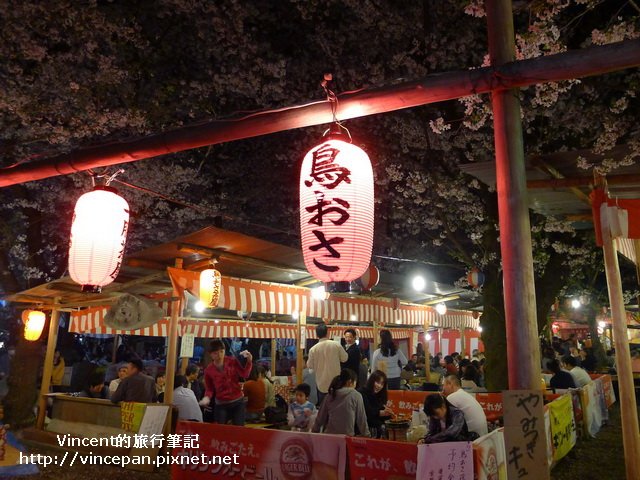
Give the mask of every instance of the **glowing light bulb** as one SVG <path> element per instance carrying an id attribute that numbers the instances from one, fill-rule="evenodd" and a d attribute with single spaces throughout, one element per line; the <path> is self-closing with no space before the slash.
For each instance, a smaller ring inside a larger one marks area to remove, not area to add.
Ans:
<path id="1" fill-rule="evenodd" d="M 423 277 L 418 275 L 414 277 L 412 281 L 412 285 L 413 289 L 417 291 L 423 291 L 426 285 L 426 281 Z"/>

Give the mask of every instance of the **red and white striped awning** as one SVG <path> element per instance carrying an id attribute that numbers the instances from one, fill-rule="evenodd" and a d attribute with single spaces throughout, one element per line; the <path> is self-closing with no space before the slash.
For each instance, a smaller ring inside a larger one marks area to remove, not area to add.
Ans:
<path id="1" fill-rule="evenodd" d="M 272 323 L 219 320 L 220 321 L 182 318 L 179 322 L 179 336 L 187 333 L 193 334 L 198 338 L 228 338 L 232 337 L 249 338 L 257 338 L 296 339 L 296 325 L 290 324 L 285 325 Z M 102 319 L 108 309 L 104 307 L 97 307 L 76 313 L 72 318 L 69 332 L 91 334 L 120 334 L 154 336 L 168 336 L 170 318 L 166 317 L 149 328 L 129 331 L 112 329 L 104 325 Z M 373 327 L 363 327 L 335 326 L 330 325 L 330 336 L 343 335 L 345 328 L 355 328 L 360 338 L 373 339 Z M 403 339 L 410 338 L 413 329 L 390 328 L 393 339 Z M 313 339 L 317 338 L 314 325 L 306 325 L 307 338 Z"/>
<path id="2" fill-rule="evenodd" d="M 436 326 L 444 328 L 477 328 L 479 323 L 470 312 L 450 310 L 444 315 L 440 315 L 430 306 L 401 303 L 395 307 L 392 299 L 364 297 L 344 297 L 332 296 L 327 300 L 314 300 L 308 288 L 251 280 L 223 277 L 219 307 L 229 310 L 281 315 L 289 315 L 295 312 L 306 312 L 307 317 L 313 317 L 336 322 L 351 322 L 372 323 L 375 319 L 380 325 L 417 326 Z M 104 326 L 103 318 L 110 307 L 101 305 L 71 313 L 71 331 L 109 334 L 166 335 L 168 322 L 166 318 L 151 327 L 134 331 L 117 330 Z M 173 282 L 190 291 L 197 291 L 199 276 L 194 272 L 170 268 L 170 275 L 181 275 Z M 156 298 L 168 317 L 170 314 L 170 303 L 167 294 Z M 244 334 L 228 336 L 242 336 L 251 338 L 275 338 L 267 335 L 256 337 Z M 362 331 L 371 328 L 371 333 L 363 336 L 368 339 L 373 337 L 373 331 L 371 327 L 363 327 Z M 218 332 L 221 323 L 210 327 L 212 332 Z M 276 338 L 292 338 L 283 331 Z M 245 323 L 240 322 L 232 328 L 244 329 Z M 216 337 L 221 335 L 208 335 L 204 337 Z M 229 329 L 232 323 L 225 322 Z M 198 329 L 205 329 L 199 324 Z"/>
<path id="3" fill-rule="evenodd" d="M 185 319 L 180 322 L 181 328 L 181 334 L 192 333 L 198 338 L 227 338 L 231 337 L 252 338 L 263 338 L 292 339 L 296 338 L 296 325 L 283 325 L 268 323 L 229 321 L 222 320 L 217 322 L 210 320 L 205 321 Z"/>
<path id="4" fill-rule="evenodd" d="M 422 326 L 427 325 L 437 325 L 444 328 L 477 328 L 479 324 L 478 320 L 473 318 L 471 312 L 450 310 L 444 315 L 440 315 L 430 306 L 401 303 L 396 309 L 392 299 L 363 297 L 342 297 L 332 296 L 327 300 L 316 300 L 311 297 L 310 289 L 306 288 L 251 280 L 223 277 L 219 306 L 226 309 L 273 314 L 288 315 L 294 312 L 306 312 L 307 316 L 341 322 L 355 321 L 360 322 L 371 322 L 375 319 L 382 324 L 393 324 Z"/>

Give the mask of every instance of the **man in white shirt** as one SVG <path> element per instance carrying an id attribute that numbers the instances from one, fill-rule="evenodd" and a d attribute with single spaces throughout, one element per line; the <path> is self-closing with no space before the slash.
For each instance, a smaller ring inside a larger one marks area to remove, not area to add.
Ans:
<path id="1" fill-rule="evenodd" d="M 172 404 L 178 408 L 178 419 L 183 420 L 188 420 L 202 422 L 203 420 L 203 416 L 195 394 L 191 389 L 186 387 L 187 383 L 186 377 L 182 375 L 175 375 L 174 385 L 175 387 L 173 394 L 173 399 Z"/>
<path id="2" fill-rule="evenodd" d="M 328 328 L 325 324 L 316 325 L 316 333 L 320 341 L 309 350 L 307 366 L 316 373 L 316 381 L 318 393 L 318 402 L 320 404 L 327 393 L 332 380 L 341 373 L 341 362 L 346 362 L 348 358 L 348 354 L 340 344 L 327 338 Z"/>
<path id="3" fill-rule="evenodd" d="M 488 434 L 488 429 L 486 416 L 479 402 L 470 394 L 462 389 L 460 381 L 456 375 L 450 375 L 445 378 L 443 386 L 443 392 L 448 402 L 463 412 L 469 431 L 475 432 L 480 436 Z"/>
<path id="4" fill-rule="evenodd" d="M 108 390 L 110 397 L 116 391 L 123 378 L 125 378 L 128 374 L 128 368 L 126 364 L 122 364 L 118 369 L 118 377 L 110 382 Z"/>
<path id="5" fill-rule="evenodd" d="M 574 380 L 574 382 L 577 388 L 583 387 L 590 382 L 591 382 L 591 378 L 587 372 L 582 368 L 577 366 L 577 362 L 576 358 L 570 355 L 565 355 L 562 359 L 562 364 L 563 368 L 571 374 Z"/>

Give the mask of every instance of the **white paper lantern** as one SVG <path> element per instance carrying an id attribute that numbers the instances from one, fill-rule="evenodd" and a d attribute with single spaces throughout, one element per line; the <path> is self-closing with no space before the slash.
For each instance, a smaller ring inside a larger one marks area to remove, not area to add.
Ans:
<path id="1" fill-rule="evenodd" d="M 72 279 L 83 286 L 81 291 L 99 293 L 102 287 L 113 282 L 117 276 L 122 263 L 124 252 L 129 221 L 129 207 L 127 202 L 117 194 L 114 188 L 100 186 L 81 196 L 76 203 L 71 231 L 69 255 L 69 272 Z"/>
<path id="2" fill-rule="evenodd" d="M 306 268 L 313 277 L 325 283 L 334 282 L 349 282 L 358 278 L 366 271 L 370 264 L 373 240 L 374 206 L 373 172 L 369 158 L 363 150 L 356 146 L 333 136 L 311 149 L 306 155 L 301 166 L 300 191 L 301 242 Z"/>

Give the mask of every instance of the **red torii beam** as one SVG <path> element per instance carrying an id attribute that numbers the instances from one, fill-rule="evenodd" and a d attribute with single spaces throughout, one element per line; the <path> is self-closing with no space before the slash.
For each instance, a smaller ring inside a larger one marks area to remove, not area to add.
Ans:
<path id="1" fill-rule="evenodd" d="M 422 79 L 389 86 L 363 90 L 340 96 L 339 118 L 343 120 L 455 99 L 473 94 L 524 87 L 535 84 L 603 74 L 640 65 L 640 39 L 627 41 L 525 60 L 510 62 L 502 65 L 455 72 L 433 74 Z M 6 186 L 113 165 L 137 161 L 161 155 L 298 128 L 307 127 L 331 122 L 333 118 L 326 100 L 294 107 L 262 112 L 237 119 L 217 120 L 131 140 L 77 150 L 55 156 L 0 169 L 0 188 Z"/>

